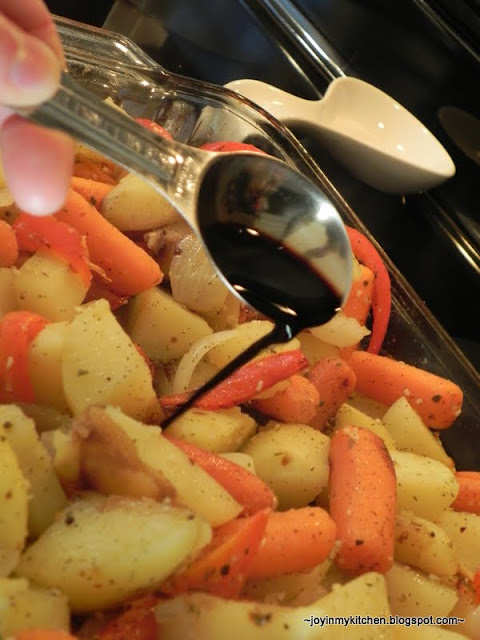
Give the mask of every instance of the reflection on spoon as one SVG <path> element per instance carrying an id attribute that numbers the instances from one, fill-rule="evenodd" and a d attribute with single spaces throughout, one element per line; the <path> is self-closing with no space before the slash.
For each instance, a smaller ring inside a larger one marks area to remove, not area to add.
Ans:
<path id="1" fill-rule="evenodd" d="M 332 155 L 356 177 L 376 189 L 389 193 L 409 193 L 427 190 L 438 185 L 455 174 L 455 166 L 447 151 L 426 127 L 414 116 L 391 97 L 372 85 L 353 77 L 339 77 L 332 81 L 322 99 L 315 101 L 303 99 L 265 83 L 254 80 L 239 80 L 229 83 L 226 87 L 242 95 L 263 108 L 288 127 L 300 129 L 319 139 Z"/>

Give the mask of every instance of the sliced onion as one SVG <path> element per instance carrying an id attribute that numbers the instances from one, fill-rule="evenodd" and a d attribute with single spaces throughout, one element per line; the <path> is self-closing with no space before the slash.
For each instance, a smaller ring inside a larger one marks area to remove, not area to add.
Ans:
<path id="1" fill-rule="evenodd" d="M 197 237 L 193 234 L 187 236 L 180 241 L 176 254 L 172 260 L 169 275 L 172 294 L 176 301 L 201 314 L 218 312 L 224 304 L 228 293 L 228 289 L 216 272 L 211 262 Z"/>
<path id="2" fill-rule="evenodd" d="M 309 329 L 312 334 L 321 340 L 327 343 L 341 348 L 355 345 L 359 342 L 366 336 L 370 334 L 369 330 L 355 319 L 347 316 L 340 310 L 330 321 L 323 325 Z"/>
<path id="3" fill-rule="evenodd" d="M 197 341 L 182 357 L 177 367 L 172 384 L 172 393 L 178 393 L 188 391 L 193 373 L 197 365 L 210 350 L 229 339 L 235 334 L 235 330 L 227 330 L 211 334 Z"/>

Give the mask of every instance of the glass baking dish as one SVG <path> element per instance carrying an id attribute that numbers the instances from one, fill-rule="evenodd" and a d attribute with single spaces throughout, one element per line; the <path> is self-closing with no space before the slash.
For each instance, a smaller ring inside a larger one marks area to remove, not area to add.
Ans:
<path id="1" fill-rule="evenodd" d="M 333 186 L 292 133 L 259 107 L 223 88 L 166 72 L 136 45 L 124 36 L 62 18 L 55 18 L 65 48 L 69 71 L 80 82 L 102 98 L 109 97 L 133 116 L 151 118 L 163 126 L 179 141 L 197 146 L 207 142 L 229 139 L 249 142 L 292 164 L 320 186 L 336 206 L 346 224 L 356 227 L 372 241 L 380 252 L 391 276 L 393 299 L 392 313 L 384 348 L 385 353 L 455 381 L 464 390 L 463 412 L 452 428 L 440 433 L 447 452 L 454 458 L 458 469 L 480 469 L 480 447 L 474 447 L 475 439 L 480 436 L 480 376 L 380 247 L 342 196 Z M 468 300 L 459 313 L 468 313 Z"/>

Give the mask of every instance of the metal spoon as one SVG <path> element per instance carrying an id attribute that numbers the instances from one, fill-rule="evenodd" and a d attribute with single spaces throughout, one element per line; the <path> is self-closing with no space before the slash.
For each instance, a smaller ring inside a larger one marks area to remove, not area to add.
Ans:
<path id="1" fill-rule="evenodd" d="M 330 319 L 348 294 L 351 282 L 351 249 L 340 215 L 325 194 L 303 175 L 283 162 L 266 155 L 246 152 L 234 153 L 212 153 L 161 138 L 80 86 L 67 74 L 63 74 L 61 86 L 54 97 L 25 115 L 37 123 L 62 129 L 119 164 L 145 178 L 170 200 L 202 240 L 221 276 L 238 297 L 270 316 L 282 314 L 297 331 L 307 322 L 310 326 L 322 324 Z M 292 254 L 296 273 L 304 275 L 295 282 L 290 278 L 272 272 L 272 264 L 265 260 L 265 244 L 251 244 L 255 235 L 274 242 L 278 250 L 275 260 L 276 267 L 292 264 Z M 248 260 L 237 249 L 243 241 L 251 254 Z M 218 239 L 227 227 L 234 236 Z M 229 241 L 232 251 L 226 250 Z"/>
<path id="2" fill-rule="evenodd" d="M 231 82 L 225 86 L 237 92 L 263 108 L 288 127 L 296 127 L 319 139 L 336 159 L 360 180 L 378 190 L 390 193 L 406 194 L 431 189 L 455 174 L 455 166 L 449 154 L 437 139 L 414 115 L 377 87 L 352 76 L 343 76 L 333 79 L 321 100 L 305 100 L 261 81 L 244 79 Z"/>

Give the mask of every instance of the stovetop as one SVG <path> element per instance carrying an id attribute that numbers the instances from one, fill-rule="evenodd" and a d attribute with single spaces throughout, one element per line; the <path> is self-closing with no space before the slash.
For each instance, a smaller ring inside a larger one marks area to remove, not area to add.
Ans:
<path id="1" fill-rule="evenodd" d="M 473 12 L 479 22 L 478 0 L 428 0 L 399 0 L 396 4 L 378 0 L 295 0 L 294 6 L 314 29 L 318 30 L 347 72 L 358 76 L 389 93 L 410 110 L 439 138 L 451 155 L 457 167 L 457 174 L 453 179 L 429 193 L 405 197 L 382 194 L 359 182 L 338 165 L 326 151 L 297 131 L 298 136 L 342 195 L 357 213 L 426 304 L 476 367 L 480 369 L 480 211 L 477 185 L 480 177 L 480 106 L 475 80 L 480 77 L 480 59 L 475 49 Z M 294 39 L 283 21 L 277 19 L 270 8 L 283 0 L 210 0 L 209 4 L 188 0 L 164 0 L 160 3 L 149 0 L 103 0 L 104 26 L 128 36 L 169 71 L 220 84 L 241 78 L 257 78 L 306 98 L 317 98 L 323 94 L 331 78 L 305 47 Z M 56 13 L 94 24 L 84 4 L 85 15 L 73 14 L 63 3 L 51 0 L 47 3 Z M 460 29 L 464 15 L 469 12 L 468 29 Z M 96 15 L 101 15 L 102 0 L 96 0 Z"/>

